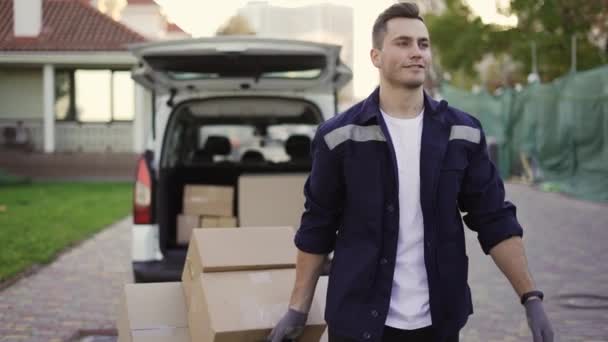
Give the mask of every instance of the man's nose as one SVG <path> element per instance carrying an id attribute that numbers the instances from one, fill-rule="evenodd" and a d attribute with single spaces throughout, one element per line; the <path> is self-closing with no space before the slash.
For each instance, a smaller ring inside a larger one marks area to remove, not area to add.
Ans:
<path id="1" fill-rule="evenodd" d="M 412 44 L 412 48 L 410 51 L 410 58 L 414 59 L 418 59 L 422 58 L 422 52 L 418 45 L 414 44 L 413 46 Z"/>

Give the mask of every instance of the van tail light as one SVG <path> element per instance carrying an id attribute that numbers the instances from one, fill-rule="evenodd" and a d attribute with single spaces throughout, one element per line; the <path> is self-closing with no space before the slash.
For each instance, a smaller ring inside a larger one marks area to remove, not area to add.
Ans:
<path id="1" fill-rule="evenodd" d="M 152 223 L 152 177 L 150 168 L 144 154 L 143 156 L 138 160 L 136 174 L 136 178 L 133 197 L 133 216 L 134 224 L 148 224 Z"/>

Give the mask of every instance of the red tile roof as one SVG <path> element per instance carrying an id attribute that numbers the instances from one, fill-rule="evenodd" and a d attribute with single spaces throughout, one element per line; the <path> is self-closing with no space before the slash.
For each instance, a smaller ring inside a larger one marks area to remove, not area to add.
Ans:
<path id="1" fill-rule="evenodd" d="M 168 23 L 167 26 L 166 31 L 169 32 L 186 33 L 185 31 L 176 24 L 174 23 Z"/>
<path id="2" fill-rule="evenodd" d="M 157 5 L 155 1 L 153 0 L 127 0 L 127 4 L 132 5 Z"/>
<path id="3" fill-rule="evenodd" d="M 144 37 L 99 11 L 82 0 L 43 0 L 43 24 L 39 36 L 31 38 L 15 37 L 13 30 L 13 0 L 0 0 L 0 51 L 117 51 L 126 50 L 126 44 L 142 42 L 147 41 Z"/>

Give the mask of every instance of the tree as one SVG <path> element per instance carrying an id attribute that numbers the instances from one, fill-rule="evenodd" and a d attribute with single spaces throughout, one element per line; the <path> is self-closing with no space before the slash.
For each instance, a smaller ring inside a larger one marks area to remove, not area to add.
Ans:
<path id="1" fill-rule="evenodd" d="M 244 17 L 240 15 L 235 15 L 230 17 L 227 22 L 223 25 L 216 31 L 216 35 L 255 35 L 256 33 L 251 26 L 248 20 Z"/>
<path id="2" fill-rule="evenodd" d="M 570 69 L 571 63 L 570 51 L 572 36 L 577 38 L 577 70 L 584 70 L 599 66 L 606 61 L 606 48 L 600 45 L 605 44 L 608 28 L 607 15 L 608 0 L 588 0 L 584 1 L 558 0 L 533 1 L 527 0 L 511 0 L 510 8 L 506 13 L 518 16 L 518 25 L 512 28 L 508 28 L 482 23 L 461 0 L 446 0 L 447 10 L 440 15 L 430 15 L 426 17 L 436 54 L 443 68 L 451 73 L 458 75 L 467 75 L 473 79 L 479 80 L 479 74 L 474 71 L 477 64 L 490 53 L 499 61 L 509 56 L 519 68 L 511 68 L 513 73 L 502 78 L 519 82 L 525 80 L 527 74 L 531 72 L 531 44 L 535 42 L 537 49 L 539 73 L 543 81 L 550 81 L 567 73 Z M 467 84 L 467 78 L 458 80 L 462 84 Z"/>
<path id="3" fill-rule="evenodd" d="M 110 16 L 115 19 L 118 19 L 122 10 L 127 4 L 127 0 L 97 0 L 97 6 L 100 11 Z"/>

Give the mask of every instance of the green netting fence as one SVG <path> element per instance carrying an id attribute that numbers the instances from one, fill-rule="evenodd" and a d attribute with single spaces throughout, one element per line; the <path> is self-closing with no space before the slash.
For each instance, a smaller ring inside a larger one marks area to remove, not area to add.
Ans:
<path id="1" fill-rule="evenodd" d="M 492 95 L 486 92 L 472 93 L 444 84 L 441 89 L 441 95 L 453 106 L 475 115 L 481 122 L 488 137 L 495 137 L 498 149 L 497 164 L 503 177 L 522 176 L 533 182 L 540 184 L 542 189 L 563 192 L 579 198 L 597 201 L 608 202 L 608 65 L 591 70 L 568 75 L 547 84 L 532 84 L 519 91 L 510 89 L 498 95 Z"/>

